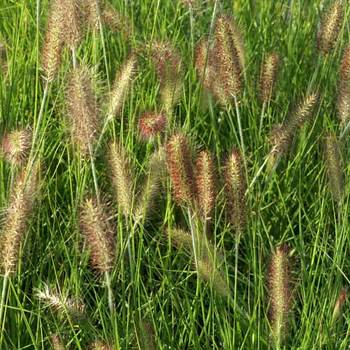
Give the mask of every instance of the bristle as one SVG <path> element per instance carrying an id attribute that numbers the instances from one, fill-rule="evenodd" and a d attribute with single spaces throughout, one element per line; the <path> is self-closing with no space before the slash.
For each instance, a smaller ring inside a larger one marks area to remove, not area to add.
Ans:
<path id="1" fill-rule="evenodd" d="M 344 124 L 350 120 L 350 46 L 344 52 L 342 59 L 340 70 L 338 86 L 338 96 L 337 100 L 338 116 L 342 124 Z"/>
<path id="2" fill-rule="evenodd" d="M 272 334 L 275 343 L 280 345 L 287 336 L 288 316 L 291 306 L 291 292 L 290 288 L 291 280 L 288 254 L 289 250 L 286 245 L 278 246 L 271 258 L 269 269 L 268 284 L 270 303 L 270 318 Z"/>
<path id="3" fill-rule="evenodd" d="M 333 133 L 329 133 L 325 138 L 325 158 L 327 171 L 329 182 L 331 192 L 335 201 L 340 204 L 345 193 L 344 188 L 344 176 L 342 168 L 341 154 L 339 142 L 335 134 Z"/>
<path id="4" fill-rule="evenodd" d="M 267 103 L 271 100 L 275 83 L 277 78 L 277 74 L 279 61 L 279 57 L 277 53 L 270 53 L 266 58 L 263 64 L 261 69 L 260 80 L 260 98 L 263 103 Z"/>
<path id="5" fill-rule="evenodd" d="M 83 6 L 82 10 L 84 14 L 84 16 L 87 20 L 89 26 L 95 31 L 100 29 L 100 21 L 101 5 L 101 1 L 99 0 L 84 0 L 83 2 Z"/>
<path id="6" fill-rule="evenodd" d="M 342 288 L 337 299 L 333 310 L 332 319 L 334 321 L 341 317 L 343 311 L 343 307 L 346 301 L 348 296 L 348 292 L 347 289 L 343 288 Z"/>
<path id="7" fill-rule="evenodd" d="M 175 198 L 178 204 L 190 205 L 195 198 L 195 189 L 191 151 L 187 138 L 183 134 L 179 133 L 171 136 L 166 146 L 167 158 L 167 164 L 174 191 Z"/>
<path id="8" fill-rule="evenodd" d="M 23 169 L 17 177 L 11 192 L 9 203 L 5 215 L 1 238 L 1 261 L 2 269 L 5 275 L 14 274 L 17 269 L 18 262 L 20 251 L 20 247 L 28 231 L 28 221 L 33 211 L 33 207 L 39 188 L 39 171 L 40 167 L 39 163 L 35 163 L 30 171 Z"/>
<path id="9" fill-rule="evenodd" d="M 112 180 L 116 194 L 117 199 L 117 203 L 123 214 L 128 217 L 132 215 L 133 201 L 133 196 L 134 186 L 132 181 L 133 177 L 129 156 L 127 154 L 123 146 L 118 142 L 114 142 L 110 145 L 109 156 L 109 161 L 110 169 Z"/>
<path id="10" fill-rule="evenodd" d="M 238 149 L 234 149 L 231 153 L 226 161 L 225 166 L 225 191 L 228 204 L 228 208 L 230 211 L 229 215 L 229 219 L 235 231 L 239 234 L 244 230 L 246 223 L 246 209 L 245 192 L 247 187 L 246 182 L 244 171 L 243 163 L 243 159 L 241 154 Z"/>
<path id="11" fill-rule="evenodd" d="M 82 23 L 83 19 L 82 8 L 81 0 L 61 0 L 61 5 L 63 13 L 63 36 L 65 44 L 70 48 L 73 49 L 77 48 L 82 38 L 83 33 L 82 32 Z"/>
<path id="12" fill-rule="evenodd" d="M 165 165 L 165 151 L 162 147 L 152 155 L 149 163 L 148 174 L 142 186 L 142 190 L 139 197 L 135 210 L 134 216 L 136 221 L 148 219 L 147 218 L 153 209 L 155 200 L 159 194 L 161 186 L 161 181 L 164 175 Z"/>
<path id="13" fill-rule="evenodd" d="M 229 16 L 220 15 L 217 20 L 215 30 L 215 40 L 212 55 L 214 56 L 212 64 L 217 75 L 213 84 L 216 84 L 216 81 L 223 86 L 223 91 L 225 99 L 230 100 L 234 96 L 239 96 L 242 90 L 243 83 L 242 76 L 243 67 L 241 65 L 242 58 L 236 43 L 232 35 L 232 20 Z"/>
<path id="14" fill-rule="evenodd" d="M 101 19 L 103 24 L 107 25 L 110 29 L 112 31 L 116 33 L 118 32 L 122 33 L 125 38 L 131 37 L 130 36 L 132 32 L 132 27 L 129 19 L 121 14 L 121 13 L 114 8 L 111 4 L 107 3 L 106 3 L 101 12 Z"/>
<path id="15" fill-rule="evenodd" d="M 50 336 L 51 343 L 54 350 L 65 350 L 65 347 L 62 341 L 60 336 L 58 334 L 54 334 Z"/>
<path id="16" fill-rule="evenodd" d="M 51 289 L 45 284 L 43 290 L 37 290 L 36 295 L 37 298 L 48 307 L 50 308 L 62 318 L 66 318 L 67 314 L 76 320 L 79 319 L 84 318 L 85 306 L 79 299 L 66 296 L 63 295 L 54 289 Z"/>
<path id="17" fill-rule="evenodd" d="M 89 155 L 89 148 L 94 144 L 99 126 L 97 100 L 93 87 L 91 75 L 87 67 L 83 66 L 75 69 L 74 68 L 70 75 L 66 95 L 68 111 L 69 125 L 71 133 L 71 140 L 83 157 Z"/>
<path id="18" fill-rule="evenodd" d="M 195 54 L 195 66 L 198 76 L 202 83 L 204 87 L 210 90 L 212 81 L 211 80 L 213 76 L 213 68 L 211 67 L 210 56 L 209 42 L 205 39 L 201 39 L 196 45 Z"/>
<path id="19" fill-rule="evenodd" d="M 341 0 L 335 0 L 332 6 L 329 8 L 324 17 L 321 24 L 317 39 L 318 48 L 322 53 L 327 54 L 333 49 L 337 41 L 343 20 L 344 16 L 344 9 Z"/>
<path id="20" fill-rule="evenodd" d="M 127 60 L 123 64 L 120 70 L 117 73 L 113 85 L 109 98 L 107 115 L 109 119 L 119 115 L 124 102 L 126 96 L 130 87 L 133 77 L 135 76 L 137 64 L 137 59 L 135 55 L 131 54 Z"/>
<path id="21" fill-rule="evenodd" d="M 151 47 L 152 51 L 151 52 L 152 57 L 157 70 L 158 77 L 160 81 L 160 92 L 163 108 L 169 116 L 171 113 L 172 109 L 179 100 L 181 96 L 183 84 L 182 80 L 183 78 L 183 73 L 182 60 L 179 53 L 169 42 L 154 42 Z"/>
<path id="22" fill-rule="evenodd" d="M 313 113 L 317 104 L 319 95 L 316 91 L 306 96 L 304 99 L 298 106 L 285 125 L 286 128 L 293 130 L 296 128 L 300 128 L 301 127 L 308 121 L 313 117 Z"/>
<path id="23" fill-rule="evenodd" d="M 148 112 L 144 112 L 140 117 L 138 126 L 139 128 L 139 133 L 141 137 L 142 138 L 146 140 L 151 140 L 158 135 L 165 131 L 167 124 L 167 120 L 166 116 L 162 113 Z"/>
<path id="24" fill-rule="evenodd" d="M 64 40 L 63 29 L 63 17 L 62 13 L 61 0 L 53 0 L 50 6 L 47 25 L 42 53 L 42 60 L 43 78 L 48 82 L 53 81 L 56 76 L 59 69 L 60 64 L 61 60 L 61 54 L 63 46 Z"/>
<path id="25" fill-rule="evenodd" d="M 109 216 L 106 212 L 106 205 L 98 203 L 96 199 L 87 198 L 84 202 L 81 208 L 79 222 L 81 231 L 86 240 L 88 249 L 90 253 L 91 263 L 94 269 L 99 272 L 103 273 L 111 270 L 113 266 L 115 258 L 115 242 L 113 226 L 110 222 Z"/>
<path id="26" fill-rule="evenodd" d="M 214 163 L 211 154 L 207 151 L 202 151 L 198 156 L 196 163 L 196 185 L 198 205 L 201 215 L 204 220 L 211 220 L 212 214 L 214 208 L 216 196 L 215 175 Z"/>
<path id="27" fill-rule="evenodd" d="M 99 341 L 94 341 L 89 347 L 90 350 L 113 350 L 114 348 L 113 346 L 106 343 L 107 342 Z"/>
<path id="28" fill-rule="evenodd" d="M 6 160 L 13 166 L 20 166 L 24 164 L 27 160 L 31 149 L 32 133 L 29 129 L 19 129 L 7 133 L 3 136 L 2 145 L 2 151 L 4 155 Z"/>

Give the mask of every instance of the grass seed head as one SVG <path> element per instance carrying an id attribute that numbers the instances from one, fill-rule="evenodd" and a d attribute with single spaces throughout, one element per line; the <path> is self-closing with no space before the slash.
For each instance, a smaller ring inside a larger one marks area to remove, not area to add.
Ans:
<path id="1" fill-rule="evenodd" d="M 83 19 L 82 4 L 82 0 L 61 0 L 62 15 L 63 25 L 63 35 L 64 41 L 67 46 L 72 49 L 76 49 L 78 47 L 83 35 L 83 30 L 82 25 Z"/>
<path id="2" fill-rule="evenodd" d="M 337 102 L 338 116 L 342 124 L 344 124 L 350 120 L 350 47 L 347 47 L 343 55 L 340 70 L 338 86 L 338 93 Z"/>
<path id="3" fill-rule="evenodd" d="M 47 25 L 42 53 L 42 59 L 43 79 L 49 82 L 53 81 L 56 76 L 58 72 L 61 60 L 61 55 L 64 42 L 64 36 L 63 17 L 61 4 L 61 0 L 52 0 L 50 6 Z"/>
<path id="4" fill-rule="evenodd" d="M 96 140 L 97 132 L 99 128 L 98 108 L 96 95 L 94 91 L 91 74 L 88 68 L 83 66 L 73 69 L 70 75 L 67 88 L 66 94 L 68 114 L 72 141 L 82 156 L 89 156 L 89 148 L 93 145 Z"/>
<path id="5" fill-rule="evenodd" d="M 107 114 L 108 118 L 112 118 L 119 115 L 123 105 L 126 96 L 130 88 L 131 83 L 136 73 L 137 63 L 137 59 L 135 55 L 131 54 L 123 64 L 120 69 L 116 74 L 112 89 L 109 97 Z"/>
<path id="6" fill-rule="evenodd" d="M 338 319 L 342 315 L 343 309 L 343 307 L 348 297 L 348 292 L 346 288 L 342 288 L 336 301 L 333 311 L 332 318 L 333 322 Z"/>
<path id="7" fill-rule="evenodd" d="M 195 66 L 198 76 L 202 83 L 205 88 L 209 90 L 211 89 L 213 73 L 213 69 L 211 65 L 210 59 L 211 57 L 210 52 L 209 43 L 207 39 L 202 39 L 196 44 L 195 55 Z"/>
<path id="8" fill-rule="evenodd" d="M 129 19 L 121 14 L 121 13 L 114 8 L 111 4 L 107 3 L 103 6 L 103 8 L 101 12 L 101 17 L 102 23 L 109 27 L 112 32 L 117 33 L 117 32 L 122 33 L 122 34 L 125 38 L 129 38 L 131 36 L 132 30 L 132 25 Z"/>
<path id="9" fill-rule="evenodd" d="M 288 258 L 289 248 L 285 245 L 283 245 L 276 248 L 276 249 L 272 255 L 269 268 L 268 281 L 268 285 L 270 304 L 270 308 L 269 312 L 272 334 L 274 342 L 279 345 L 282 344 L 287 335 L 288 317 L 291 307 L 291 291 L 290 286 L 291 282 L 289 256 Z"/>
<path id="10" fill-rule="evenodd" d="M 172 182 L 175 198 L 178 204 L 188 205 L 192 204 L 196 196 L 191 152 L 188 140 L 185 135 L 178 133 L 171 136 L 166 147 L 168 171 Z"/>
<path id="11" fill-rule="evenodd" d="M 230 154 L 225 163 L 225 190 L 229 211 L 230 209 L 229 218 L 230 222 L 237 233 L 241 233 L 244 229 L 247 221 L 246 217 L 247 211 L 245 198 L 245 194 L 247 187 L 244 171 L 243 160 L 241 153 L 238 149 L 234 149 Z"/>
<path id="12" fill-rule="evenodd" d="M 11 192 L 8 206 L 5 213 L 1 242 L 1 263 L 2 269 L 5 275 L 14 274 L 17 269 L 21 243 L 23 242 L 28 230 L 28 221 L 33 211 L 34 202 L 39 190 L 39 171 L 40 167 L 39 163 L 35 163 L 30 172 L 25 168 L 18 174 Z"/>
<path id="13" fill-rule="evenodd" d="M 92 30 L 96 31 L 100 29 L 100 21 L 101 5 L 101 1 L 99 0 L 84 0 L 82 9 L 84 16 L 86 19 L 88 24 L 92 29 Z"/>
<path id="14" fill-rule="evenodd" d="M 113 226 L 110 221 L 109 216 L 107 213 L 106 206 L 99 203 L 93 198 L 87 198 L 84 202 L 80 210 L 80 229 L 86 240 L 87 245 L 90 252 L 91 263 L 95 270 L 101 273 L 109 271 L 113 268 L 115 257 L 115 240 Z"/>
<path id="15" fill-rule="evenodd" d="M 328 10 L 325 14 L 322 20 L 319 32 L 318 33 L 317 41 L 318 49 L 324 54 L 328 54 L 334 47 L 337 41 L 343 21 L 344 15 L 344 9 L 341 0 L 335 0 Z"/>
<path id="16" fill-rule="evenodd" d="M 6 160 L 13 166 L 21 166 L 26 162 L 29 155 L 31 149 L 32 133 L 29 129 L 19 129 L 7 133 L 3 136 L 2 145 L 2 151 L 4 155 Z"/>
<path id="17" fill-rule="evenodd" d="M 178 228 L 173 228 L 168 230 L 167 229 L 166 233 L 171 242 L 171 244 L 175 247 L 179 249 L 183 249 L 189 254 L 193 254 L 192 238 L 190 233 L 182 229 Z"/>
<path id="18" fill-rule="evenodd" d="M 139 128 L 139 133 L 142 138 L 146 140 L 151 140 L 158 135 L 165 131 L 167 124 L 167 120 L 166 116 L 162 113 L 148 112 L 144 112 L 140 117 L 138 126 Z"/>
<path id="19" fill-rule="evenodd" d="M 53 350 L 65 350 L 65 347 L 63 343 L 59 334 L 52 334 L 50 337 L 51 342 Z"/>
<path id="20" fill-rule="evenodd" d="M 344 176 L 342 166 L 341 153 L 339 141 L 334 133 L 329 133 L 325 138 L 325 156 L 326 166 L 329 182 L 331 192 L 335 201 L 340 204 L 345 193 L 344 188 Z"/>
<path id="21" fill-rule="evenodd" d="M 319 95 L 316 91 L 306 96 L 303 100 L 298 106 L 285 125 L 286 128 L 293 130 L 297 128 L 298 129 L 303 126 L 306 122 L 310 120 L 313 116 L 314 111 L 318 101 Z"/>
<path id="22" fill-rule="evenodd" d="M 216 197 L 215 171 L 213 159 L 211 155 L 208 151 L 202 151 L 198 156 L 196 163 L 196 185 L 198 205 L 201 215 L 204 220 L 210 220 L 211 218 L 215 203 Z"/>
<path id="23" fill-rule="evenodd" d="M 96 341 L 92 343 L 89 348 L 91 350 L 113 350 L 114 348 L 113 346 L 106 343 L 107 342 L 100 341 Z"/>
<path id="24" fill-rule="evenodd" d="M 123 214 L 128 217 L 132 215 L 133 201 L 133 196 L 134 186 L 132 181 L 133 177 L 131 166 L 130 159 L 121 143 L 117 142 L 112 142 L 110 146 L 109 153 L 109 160 L 110 170 L 114 187 L 116 194 L 117 199 L 117 203 Z"/>
<path id="25" fill-rule="evenodd" d="M 263 103 L 267 103 L 271 100 L 275 83 L 277 79 L 278 68 L 279 62 L 279 55 L 276 53 L 271 53 L 266 57 L 265 61 L 262 66 L 261 70 L 260 79 L 260 98 Z"/>

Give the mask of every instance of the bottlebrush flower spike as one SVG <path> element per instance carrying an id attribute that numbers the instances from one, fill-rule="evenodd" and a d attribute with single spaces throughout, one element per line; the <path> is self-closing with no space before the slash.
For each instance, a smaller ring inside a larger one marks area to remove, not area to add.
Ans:
<path id="1" fill-rule="evenodd" d="M 103 8 L 101 12 L 101 17 L 102 23 L 108 26 L 112 32 L 116 32 L 114 33 L 120 32 L 126 38 L 130 37 L 130 36 L 132 32 L 132 26 L 129 19 L 121 14 L 121 13 L 114 8 L 111 4 L 107 3 L 103 6 Z"/>
<path id="2" fill-rule="evenodd" d="M 335 45 L 337 41 L 343 20 L 344 16 L 344 9 L 341 0 L 335 0 L 332 6 L 328 10 L 325 15 L 321 23 L 320 29 L 318 33 L 317 43 L 318 45 L 318 49 L 324 54 L 328 54 L 332 50 Z"/>
<path id="3" fill-rule="evenodd" d="M 270 302 L 270 316 L 271 328 L 273 339 L 276 345 L 279 346 L 283 343 L 287 335 L 288 317 L 291 307 L 292 297 L 290 284 L 291 284 L 290 268 L 289 257 L 288 259 L 289 248 L 285 245 L 283 245 L 276 248 L 276 249 L 272 256 L 269 268 L 268 282 L 268 286 Z"/>
<path id="4" fill-rule="evenodd" d="M 229 218 L 230 222 L 237 233 L 240 234 L 244 230 L 246 223 L 246 209 L 245 192 L 247 188 L 246 180 L 244 172 L 243 159 L 241 154 L 238 149 L 234 149 L 229 156 L 226 161 L 225 166 L 225 191 L 228 204 L 228 207 L 230 211 Z"/>
<path id="5" fill-rule="evenodd" d="M 72 70 L 69 79 L 66 94 L 68 114 L 70 124 L 71 138 L 73 143 L 81 154 L 83 156 L 89 156 L 89 149 L 94 144 L 99 126 L 98 109 L 96 96 L 93 87 L 91 75 L 88 68 L 84 66 Z"/>
<path id="6" fill-rule="evenodd" d="M 6 275 L 14 274 L 17 269 L 21 243 L 23 242 L 28 231 L 28 221 L 33 211 L 34 202 L 39 189 L 39 171 L 40 167 L 39 163 L 35 163 L 29 173 L 25 167 L 17 177 L 11 192 L 9 203 L 5 213 L 4 224 L 2 229 L 1 248 L 1 266 L 4 273 Z"/>
<path id="7" fill-rule="evenodd" d="M 146 140 L 151 140 L 158 135 L 165 131 L 167 123 L 167 121 L 166 116 L 162 113 L 148 112 L 144 112 L 140 117 L 138 127 L 139 125 L 139 133 L 142 138 Z"/>
<path id="8" fill-rule="evenodd" d="M 261 70 L 260 79 L 260 98 L 263 103 L 267 103 L 271 100 L 275 83 L 277 79 L 278 68 L 279 62 L 279 57 L 277 53 L 271 53 L 266 57 L 265 61 L 262 66 Z"/>
<path id="9" fill-rule="evenodd" d="M 162 147 L 152 155 L 150 159 L 148 173 L 147 177 L 144 182 L 142 186 L 142 190 L 139 196 L 138 202 L 135 211 L 134 216 L 136 221 L 145 220 L 153 209 L 156 199 L 159 194 L 161 186 L 161 181 L 164 175 L 165 171 L 165 151 Z"/>
<path id="10" fill-rule="evenodd" d="M 118 142 L 114 142 L 110 144 L 109 156 L 109 160 L 110 170 L 114 187 L 116 194 L 117 199 L 117 203 L 119 207 L 125 216 L 129 217 L 132 213 L 133 207 L 133 198 L 134 186 L 132 180 L 133 176 L 129 157 L 126 152 L 123 146 Z"/>
<path id="11" fill-rule="evenodd" d="M 5 133 L 2 142 L 2 151 L 4 155 L 6 160 L 13 166 L 21 166 L 26 162 L 29 155 L 31 149 L 32 133 L 29 129 L 20 129 Z"/>
<path id="12" fill-rule="evenodd" d="M 192 254 L 193 252 L 192 238 L 190 233 L 182 229 L 177 228 L 173 228 L 166 231 L 166 233 L 170 240 L 172 245 L 177 248 L 186 250 L 187 253 Z"/>
<path id="13" fill-rule="evenodd" d="M 196 163 L 196 185 L 198 206 L 200 210 L 201 217 L 205 220 L 210 220 L 212 216 L 216 198 L 215 173 L 214 165 L 213 160 L 211 154 L 207 151 L 202 151 L 198 156 Z"/>
<path id="14" fill-rule="evenodd" d="M 54 334 L 50 336 L 51 343 L 54 350 L 65 350 L 65 347 L 62 341 L 60 336 L 58 334 Z"/>
<path id="15" fill-rule="evenodd" d="M 178 133 L 171 136 L 166 146 L 168 171 L 172 182 L 175 198 L 178 204 L 183 205 L 191 205 L 196 195 L 192 162 L 192 157 L 191 152 L 187 138 L 182 133 Z"/>
<path id="16" fill-rule="evenodd" d="M 338 84 L 338 97 L 337 101 L 338 115 L 341 123 L 344 124 L 350 120 L 350 46 L 345 51 L 343 55 L 340 70 L 340 78 Z"/>
<path id="17" fill-rule="evenodd" d="M 81 208 L 79 222 L 81 231 L 85 238 L 87 243 L 87 246 L 90 252 L 91 262 L 92 266 L 100 273 L 108 272 L 112 269 L 115 258 L 115 242 L 113 226 L 110 222 L 109 217 L 106 212 L 106 206 L 98 203 L 96 199 L 91 198 L 87 198 L 84 202 Z"/>
<path id="18" fill-rule="evenodd" d="M 91 350 L 111 350 L 115 349 L 115 347 L 104 342 L 100 341 L 95 341 L 97 342 L 92 343 L 89 348 Z"/>
<path id="19" fill-rule="evenodd" d="M 100 29 L 100 25 L 101 7 L 101 1 L 99 0 L 84 0 L 82 10 L 87 21 L 90 27 L 95 31 Z"/>
<path id="20" fill-rule="evenodd" d="M 165 111 L 168 115 L 171 115 L 172 108 L 179 100 L 181 96 L 183 84 L 183 69 L 181 56 L 171 44 L 167 42 L 153 42 L 151 48 L 151 53 L 157 72 L 160 83 L 160 92 L 162 104 Z"/>
<path id="21" fill-rule="evenodd" d="M 325 138 L 325 158 L 327 171 L 329 182 L 331 192 L 335 201 L 340 204 L 345 193 L 344 188 L 344 176 L 342 168 L 341 154 L 339 142 L 335 134 L 333 133 L 329 133 Z"/>
<path id="22" fill-rule="evenodd" d="M 217 18 L 215 30 L 215 39 L 212 53 L 215 58 L 213 58 L 213 66 L 217 75 L 216 81 L 223 86 L 224 98 L 229 101 L 234 96 L 239 96 L 242 90 L 243 84 L 242 75 L 244 67 L 242 66 L 243 56 L 242 47 L 238 44 L 242 40 L 234 38 L 237 34 L 237 29 L 231 29 L 237 26 L 233 22 L 233 20 L 228 16 L 222 15 Z M 216 84 L 215 80 L 212 84 Z"/>
<path id="23" fill-rule="evenodd" d="M 61 60 L 61 54 L 63 46 L 64 41 L 63 26 L 63 18 L 62 13 L 61 0 L 53 0 L 50 6 L 47 25 L 42 53 L 42 68 L 44 73 L 43 78 L 48 82 L 53 81 L 58 72 Z"/>
<path id="24" fill-rule="evenodd" d="M 62 318 L 66 318 L 67 314 L 75 320 L 81 319 L 85 317 L 84 312 L 85 314 L 85 306 L 81 300 L 63 295 L 54 289 L 50 289 L 47 284 L 43 286 L 45 287 L 41 290 L 37 290 L 36 297 L 48 307 L 58 314 Z"/>
<path id="25" fill-rule="evenodd" d="M 339 318 L 342 315 L 343 307 L 345 303 L 348 296 L 348 292 L 347 289 L 343 288 L 342 288 L 337 299 L 333 310 L 332 319 L 333 322 Z"/>
<path id="26" fill-rule="evenodd" d="M 61 6 L 63 26 L 63 36 L 65 44 L 70 48 L 74 49 L 78 47 L 83 35 L 82 30 L 83 13 L 82 10 L 81 0 L 61 0 Z"/>
<path id="27" fill-rule="evenodd" d="M 112 118 L 119 115 L 124 101 L 136 72 L 137 63 L 137 59 L 135 55 L 131 54 L 127 60 L 123 64 L 120 70 L 117 73 L 113 85 L 109 98 L 107 109 L 107 118 L 111 119 Z"/>

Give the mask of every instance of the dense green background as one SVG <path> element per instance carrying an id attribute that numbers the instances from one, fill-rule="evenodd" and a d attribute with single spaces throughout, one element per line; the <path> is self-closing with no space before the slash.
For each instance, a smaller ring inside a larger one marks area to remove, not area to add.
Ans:
<path id="1" fill-rule="evenodd" d="M 264 174 L 259 178 L 249 196 L 249 225 L 241 240 L 238 269 L 237 302 L 243 313 L 235 311 L 232 302 L 219 296 L 204 281 L 197 285 L 192 263 L 187 255 L 169 245 L 164 235 L 165 227 L 186 226 L 186 219 L 170 198 L 170 190 L 164 189 L 156 213 L 140 234 L 143 238 L 136 251 L 135 284 L 131 286 L 128 262 L 120 256 L 114 272 L 113 281 L 122 349 L 129 349 L 134 343 L 134 321 L 140 318 L 147 319 L 153 325 L 158 349 L 268 349 L 270 338 L 267 311 L 266 273 L 270 255 L 276 245 L 285 242 L 292 248 L 295 295 L 287 349 L 346 349 L 350 341 L 350 314 L 346 306 L 343 318 L 331 325 L 334 304 L 341 288 L 349 284 L 349 257 L 348 186 L 339 224 L 328 186 L 322 153 L 322 138 L 327 130 L 339 131 L 339 123 L 336 114 L 336 86 L 341 55 L 349 40 L 349 23 L 345 21 L 335 50 L 326 58 L 320 58 L 316 48 L 316 34 L 323 8 L 328 6 L 329 1 L 292 1 L 289 17 L 287 1 L 249 0 L 221 1 L 218 10 L 233 15 L 242 26 L 246 47 L 247 80 L 240 106 L 250 179 L 254 177 L 269 149 L 267 138 L 273 125 L 282 122 L 306 91 L 318 89 L 321 95 L 314 122 L 307 125 L 297 139 L 290 155 L 283 160 L 269 182 Z M 65 78 L 71 67 L 70 55 L 66 51 L 58 77 L 51 86 L 40 135 L 44 138 L 41 150 L 44 166 L 42 193 L 25 247 L 18 275 L 10 281 L 4 328 L 3 349 L 49 349 L 49 334 L 63 331 L 72 349 L 85 349 L 87 343 L 97 338 L 112 339 L 106 293 L 101 282 L 89 268 L 87 254 L 83 252 L 83 241 L 77 227 L 77 206 L 84 193 L 92 193 L 92 179 L 88 164 L 78 164 L 72 153 L 65 120 L 64 97 Z M 201 87 L 196 76 L 193 63 L 193 47 L 199 38 L 208 34 L 213 8 L 212 2 L 203 2 L 195 11 L 192 31 L 188 8 L 176 0 L 132 1 L 112 0 L 113 5 L 132 20 L 133 28 L 129 40 L 104 28 L 105 56 L 99 36 L 94 43 L 91 33 L 87 34 L 78 51 L 78 60 L 97 67 L 100 99 L 105 95 L 117 69 L 133 47 L 141 48 L 152 40 L 168 39 L 181 52 L 185 68 L 184 93 L 174 113 L 177 125 L 189 135 L 196 148 L 208 148 L 215 153 L 220 164 L 231 147 L 239 145 L 235 110 L 226 112 L 217 105 L 214 110 L 220 136 L 215 144 L 212 121 L 209 112 L 203 108 L 200 98 Z M 0 111 L 1 131 L 35 124 L 42 95 L 40 53 L 46 21 L 47 1 L 22 0 L 12 1 L 0 0 L 0 41 L 7 44 L 9 76 L 0 75 Z M 137 133 L 138 116 L 145 110 L 159 109 L 158 89 L 159 85 L 151 60 L 142 53 L 136 80 L 124 106 L 122 116 L 111 124 L 104 140 L 119 138 L 132 155 L 138 182 L 142 178 L 152 147 L 139 140 Z M 83 299 L 95 328 L 64 323 L 35 299 L 35 288 L 42 288 L 43 283 L 60 287 L 62 293 Z M 260 64 L 270 50 L 279 52 L 281 59 L 280 73 L 275 96 L 267 112 L 262 133 L 258 132 L 261 105 L 256 98 Z M 223 220 L 223 200 L 220 194 L 212 236 L 218 247 L 224 247 L 227 277 L 234 295 L 234 236 Z M 98 176 L 100 188 L 111 198 L 110 185 L 105 159 L 105 147 L 101 147 L 97 160 Z M 0 159 L 0 204 L 5 209 L 9 193 L 10 167 Z M 119 242 L 124 241 L 129 231 L 121 215 L 116 215 Z M 344 168 L 346 179 L 350 171 L 346 154 Z M 346 20 L 350 9 L 346 4 Z"/>

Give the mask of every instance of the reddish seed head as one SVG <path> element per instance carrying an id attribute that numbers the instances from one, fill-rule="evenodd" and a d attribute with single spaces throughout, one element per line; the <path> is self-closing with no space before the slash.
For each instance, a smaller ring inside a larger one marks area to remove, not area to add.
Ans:
<path id="1" fill-rule="evenodd" d="M 273 89 L 276 81 L 279 61 L 279 57 L 277 53 L 272 53 L 267 56 L 262 66 L 260 80 L 260 98 L 262 102 L 266 103 L 270 101 L 272 97 Z"/>
<path id="2" fill-rule="evenodd" d="M 141 115 L 141 116 L 139 120 L 139 132 L 141 137 L 146 140 L 151 139 L 164 131 L 166 127 L 167 121 L 165 116 L 161 113 L 146 112 Z"/>
<path id="3" fill-rule="evenodd" d="M 180 204 L 191 204 L 195 196 L 195 191 L 192 161 L 191 152 L 187 138 L 182 134 L 178 133 L 171 136 L 166 147 L 168 169 L 172 182 L 176 201 Z"/>
<path id="4" fill-rule="evenodd" d="M 348 296 L 348 294 L 347 289 L 343 288 L 342 288 L 336 301 L 334 308 L 332 317 L 333 321 L 334 321 L 340 317 L 341 315 L 344 304 L 345 303 Z"/>

